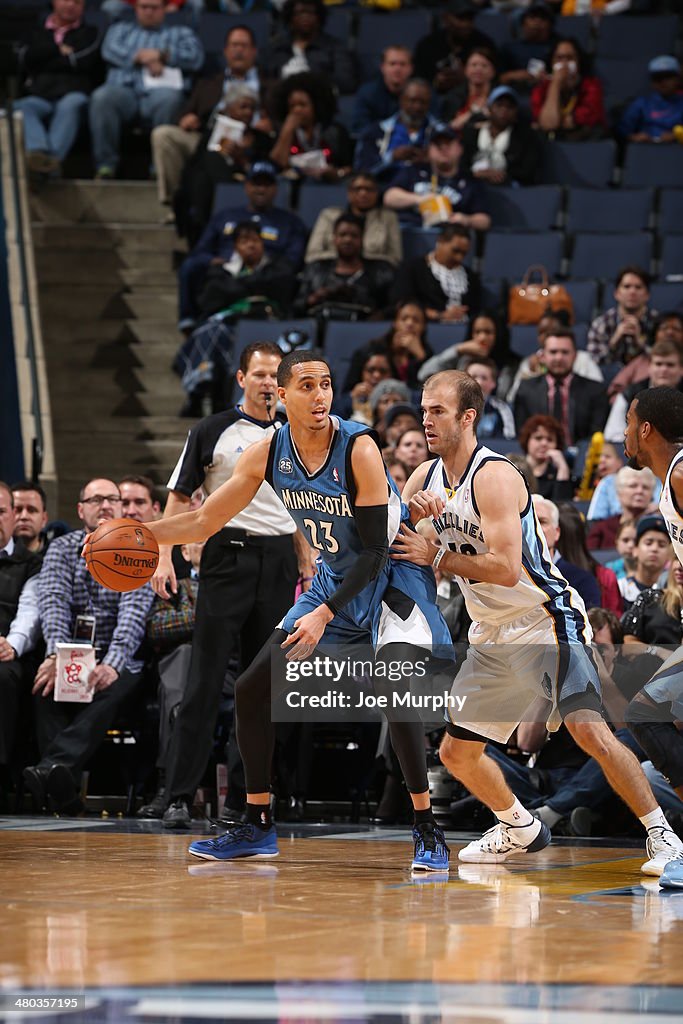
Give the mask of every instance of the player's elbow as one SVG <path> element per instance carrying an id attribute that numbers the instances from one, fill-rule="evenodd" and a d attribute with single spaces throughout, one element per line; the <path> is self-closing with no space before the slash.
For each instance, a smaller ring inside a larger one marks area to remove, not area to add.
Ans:
<path id="1" fill-rule="evenodd" d="M 498 582 L 503 586 L 511 588 L 516 586 L 519 583 L 521 570 L 521 564 L 506 563 L 501 570 L 501 577 Z"/>

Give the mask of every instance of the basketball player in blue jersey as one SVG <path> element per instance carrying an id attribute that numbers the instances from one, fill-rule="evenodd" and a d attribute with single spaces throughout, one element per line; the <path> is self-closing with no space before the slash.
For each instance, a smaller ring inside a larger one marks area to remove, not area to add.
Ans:
<path id="1" fill-rule="evenodd" d="M 633 469 L 650 468 L 663 484 L 658 508 L 665 521 L 676 558 L 683 564 L 683 394 L 675 388 L 658 387 L 641 391 L 633 400 L 627 414 L 625 437 L 625 453 Z M 683 799 L 683 737 L 674 724 L 683 718 L 683 648 L 679 648 L 667 658 L 645 687 L 634 697 L 626 711 L 626 721 L 632 733 L 657 769 L 663 773 L 679 796 Z M 683 860 L 678 857 L 669 861 L 660 877 L 660 884 L 666 888 L 683 888 Z"/>
<path id="2" fill-rule="evenodd" d="M 321 353 L 303 351 L 287 354 L 278 367 L 278 394 L 287 411 L 288 421 L 272 438 L 250 446 L 239 459 L 231 479 L 214 491 L 199 509 L 150 524 L 160 544 L 170 545 L 202 540 L 213 534 L 250 502 L 265 479 L 271 485 L 313 547 L 319 549 L 321 564 L 309 591 L 301 596 L 257 657 L 237 681 L 235 691 L 236 732 L 247 783 L 246 824 L 232 827 L 219 838 L 191 843 L 190 852 L 201 858 L 216 860 L 278 856 L 277 839 L 270 815 L 270 779 L 274 734 L 271 718 L 271 657 L 282 648 L 289 660 L 311 658 L 319 643 L 373 643 L 379 659 L 415 663 L 419 648 L 452 653 L 451 637 L 435 603 L 436 591 L 432 570 L 411 564 L 393 565 L 388 558 L 389 545 L 408 513 L 386 471 L 377 443 L 364 426 L 329 416 L 333 396 L 330 370 Z M 389 720 L 390 737 L 400 763 L 415 812 L 413 869 L 447 871 L 449 854 L 444 837 L 432 814 L 428 790 L 423 729 L 421 722 Z M 277 669 L 273 689 L 281 683 Z"/>
<path id="3" fill-rule="evenodd" d="M 488 739 L 506 742 L 520 721 L 534 720 L 540 708 L 556 729 L 561 718 L 579 746 L 598 761 L 608 781 L 646 827 L 648 859 L 642 870 L 659 875 L 664 855 L 669 860 L 683 845 L 669 826 L 634 755 L 616 739 L 602 717 L 599 678 L 590 650 L 591 633 L 582 602 L 553 564 L 524 479 L 510 461 L 477 443 L 476 427 L 483 408 L 483 395 L 478 384 L 464 372 L 444 371 L 428 379 L 423 392 L 423 420 L 429 450 L 438 457 L 415 470 L 404 491 L 414 525 L 424 520 L 431 522 L 431 537 L 402 526 L 393 546 L 393 557 L 432 567 L 457 579 L 472 621 L 469 652 L 454 683 L 454 693 L 468 698 L 461 717 L 448 719 L 440 757 L 452 774 L 493 811 L 498 821 L 494 827 L 459 852 L 459 859 L 468 862 L 500 862 L 516 854 L 541 850 L 550 842 L 550 831 L 515 799 L 496 763 L 484 754 Z"/>

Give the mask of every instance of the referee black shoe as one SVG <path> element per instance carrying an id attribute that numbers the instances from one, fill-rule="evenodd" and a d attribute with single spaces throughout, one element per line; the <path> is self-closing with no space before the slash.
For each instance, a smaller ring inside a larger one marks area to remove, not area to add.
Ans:
<path id="1" fill-rule="evenodd" d="M 163 815 L 162 822 L 164 828 L 169 829 L 190 829 L 192 822 L 188 804 L 185 800 L 176 800 L 171 803 Z"/>

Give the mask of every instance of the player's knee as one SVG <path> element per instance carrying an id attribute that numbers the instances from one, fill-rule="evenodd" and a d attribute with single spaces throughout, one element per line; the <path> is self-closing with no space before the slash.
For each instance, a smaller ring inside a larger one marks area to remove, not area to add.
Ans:
<path id="1" fill-rule="evenodd" d="M 458 778 L 472 768 L 481 757 L 483 753 L 483 745 L 463 739 L 453 737 L 446 732 L 441 743 L 439 755 L 442 762 L 454 776 Z"/>
<path id="2" fill-rule="evenodd" d="M 565 720 L 565 724 L 573 738 L 583 751 L 600 762 L 609 756 L 614 744 L 618 742 L 613 736 L 604 720 L 597 721 L 587 720 Z"/>
<path id="3" fill-rule="evenodd" d="M 631 701 L 627 706 L 624 715 L 624 719 L 627 726 L 632 733 L 637 739 L 637 730 L 652 723 L 655 719 L 655 714 L 656 706 L 649 701 L 643 699 L 639 693 Z"/>

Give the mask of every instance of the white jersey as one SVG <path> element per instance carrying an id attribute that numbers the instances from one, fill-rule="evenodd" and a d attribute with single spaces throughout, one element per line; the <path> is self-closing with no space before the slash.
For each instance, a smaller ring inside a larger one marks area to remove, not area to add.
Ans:
<path id="1" fill-rule="evenodd" d="M 683 449 L 674 456 L 669 466 L 663 485 L 659 503 L 659 509 L 665 521 L 666 527 L 670 537 L 676 558 L 683 564 L 683 513 L 676 505 L 670 482 L 671 473 L 683 459 Z"/>
<path id="2" fill-rule="evenodd" d="M 520 514 L 522 526 L 522 567 L 518 583 L 511 587 L 456 577 L 472 621 L 496 627 L 512 622 L 525 616 L 535 609 L 545 609 L 552 618 L 558 640 L 585 642 L 590 635 L 583 602 L 552 562 L 545 537 L 536 517 L 532 500 L 529 494 L 527 504 Z M 441 497 L 446 505 L 443 513 L 432 521 L 441 547 L 464 554 L 485 554 L 487 549 L 476 499 L 476 474 L 484 465 L 493 461 L 512 465 L 507 459 L 479 444 L 472 455 L 459 483 L 454 487 L 450 486 L 442 460 L 438 459 L 431 465 L 423 486 Z"/>

